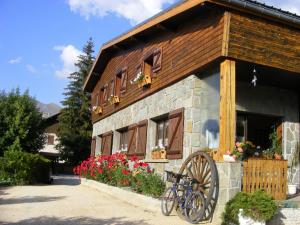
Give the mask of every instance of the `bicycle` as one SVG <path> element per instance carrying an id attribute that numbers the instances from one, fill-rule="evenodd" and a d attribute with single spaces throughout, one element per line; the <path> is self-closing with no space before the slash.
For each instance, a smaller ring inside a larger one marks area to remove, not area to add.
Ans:
<path id="1" fill-rule="evenodd" d="M 203 218 L 205 211 L 205 206 L 206 202 L 203 193 L 197 191 L 193 191 L 193 184 L 198 183 L 196 179 L 191 179 L 186 175 L 176 174 L 170 171 L 166 171 L 168 176 L 175 178 L 172 187 L 167 188 L 164 193 L 162 197 L 161 203 L 161 207 L 162 213 L 166 216 L 170 215 L 175 205 L 181 212 L 186 220 L 191 223 L 197 223 Z"/>

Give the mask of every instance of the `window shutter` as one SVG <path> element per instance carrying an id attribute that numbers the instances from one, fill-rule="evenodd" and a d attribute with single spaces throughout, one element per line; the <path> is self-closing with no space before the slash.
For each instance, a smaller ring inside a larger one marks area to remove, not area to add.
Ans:
<path id="1" fill-rule="evenodd" d="M 109 86 L 109 97 L 112 96 L 116 95 L 115 94 L 114 90 L 115 88 L 115 80 L 113 79 L 111 79 Z"/>
<path id="2" fill-rule="evenodd" d="M 184 110 L 183 108 L 175 110 L 169 113 L 169 117 L 168 136 L 168 141 L 167 158 L 170 159 L 181 159 L 182 157 L 183 147 L 184 121 L 183 123 L 184 117 Z"/>
<path id="3" fill-rule="evenodd" d="M 93 137 L 91 143 L 91 152 L 90 156 L 93 156 L 94 158 L 95 154 L 96 144 L 96 139 L 97 138 Z"/>
<path id="4" fill-rule="evenodd" d="M 107 91 L 108 87 L 108 84 L 105 84 L 103 88 L 103 102 L 101 103 L 103 103 L 107 102 L 108 98 L 108 89 Z"/>
<path id="5" fill-rule="evenodd" d="M 97 92 L 95 96 L 95 100 L 96 98 L 95 103 L 93 106 L 100 106 L 101 100 L 100 92 Z"/>
<path id="6" fill-rule="evenodd" d="M 162 57 L 162 48 L 158 48 L 160 49 L 155 49 L 153 53 L 153 65 L 152 70 L 155 74 L 157 72 L 161 69 Z"/>
<path id="7" fill-rule="evenodd" d="M 136 124 L 129 126 L 128 131 L 128 155 L 134 155 L 136 151 L 137 145 L 137 124 Z"/>
<path id="8" fill-rule="evenodd" d="M 121 94 L 124 94 L 126 92 L 127 78 L 127 68 L 123 68 L 121 74 L 122 72 L 121 77 Z"/>
<path id="9" fill-rule="evenodd" d="M 142 120 L 144 121 L 139 122 L 137 128 L 137 144 L 136 155 L 140 158 L 138 159 L 143 159 L 145 158 L 147 142 L 147 129 L 148 121 L 146 120 Z"/>
<path id="10" fill-rule="evenodd" d="M 111 131 L 101 135 L 102 140 L 101 145 L 101 151 L 102 155 L 111 155 L 112 153 L 112 146 L 113 136 L 113 132 Z"/>

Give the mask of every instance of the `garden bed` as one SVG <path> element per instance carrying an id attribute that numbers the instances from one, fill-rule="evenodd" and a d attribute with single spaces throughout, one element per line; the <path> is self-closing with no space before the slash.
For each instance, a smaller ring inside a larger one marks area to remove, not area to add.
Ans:
<path id="1" fill-rule="evenodd" d="M 110 195 L 130 204 L 134 205 L 134 206 L 143 208 L 143 209 L 151 211 L 156 212 L 160 211 L 160 200 L 151 197 L 136 193 L 132 191 L 127 188 L 123 188 L 117 187 L 112 186 L 92 180 L 84 178 L 81 178 L 81 185 L 87 186 L 98 190 L 105 194 Z"/>

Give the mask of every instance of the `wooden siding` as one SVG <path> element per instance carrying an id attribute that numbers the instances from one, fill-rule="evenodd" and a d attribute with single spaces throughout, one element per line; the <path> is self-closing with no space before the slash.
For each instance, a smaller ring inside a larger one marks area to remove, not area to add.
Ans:
<path id="1" fill-rule="evenodd" d="M 221 56 L 224 24 L 223 16 L 224 12 L 218 11 L 208 13 L 181 26 L 176 33 L 167 32 L 151 40 L 148 44 L 136 46 L 135 48 L 122 53 L 112 58 L 108 63 L 98 82 L 93 91 L 93 96 L 97 93 L 103 85 L 107 84 L 116 74 L 122 67 L 127 67 L 128 72 L 127 87 L 126 91 L 122 97 L 119 104 L 110 105 L 108 102 L 103 108 L 103 115 L 97 115 L 93 114 L 93 122 L 97 121 L 133 103 L 138 100 L 143 98 L 183 78 L 212 61 Z M 144 56 L 155 48 L 162 48 L 162 62 L 161 69 L 153 79 L 150 88 L 141 89 L 136 85 L 129 83 L 136 75 L 136 68 L 141 63 Z"/>
<path id="2" fill-rule="evenodd" d="M 224 55 L 237 59 L 285 70 L 300 73 L 300 33 L 299 29 L 289 27 L 285 25 L 280 25 L 274 22 L 269 21 L 257 18 L 258 17 L 242 15 L 237 13 L 231 13 L 230 20 L 230 25 L 228 49 Z"/>

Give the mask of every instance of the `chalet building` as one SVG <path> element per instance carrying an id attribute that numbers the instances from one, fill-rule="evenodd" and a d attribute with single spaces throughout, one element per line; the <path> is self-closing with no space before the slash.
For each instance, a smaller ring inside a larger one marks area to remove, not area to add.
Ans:
<path id="1" fill-rule="evenodd" d="M 84 90 L 92 93 L 93 125 L 92 155 L 103 154 L 110 154 L 119 150 L 124 150 L 130 155 L 136 155 L 148 162 L 160 173 L 167 169 L 177 170 L 188 155 L 197 150 L 204 148 L 218 149 L 221 154 L 234 148 L 235 141 L 249 140 L 263 149 L 268 148 L 270 128 L 275 125 L 282 138 L 283 157 L 289 160 L 299 141 L 300 53 L 300 16 L 250 0 L 191 0 L 183 1 L 138 25 L 127 32 L 104 44 L 99 53 L 84 86 Z M 166 159 L 151 159 L 151 149 L 156 146 L 164 146 L 167 153 Z M 234 186 L 228 187 L 228 199 L 241 187 L 239 182 Z M 299 174 L 295 170 L 293 181 L 299 185 Z"/>
<path id="2" fill-rule="evenodd" d="M 59 113 L 58 113 L 44 119 L 45 132 L 46 138 L 46 142 L 43 149 L 40 150 L 39 153 L 51 159 L 56 160 L 59 156 L 59 152 L 55 147 L 58 143 L 57 135 L 58 125 L 58 116 L 61 114 Z"/>

